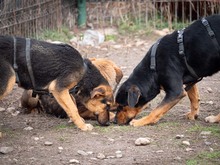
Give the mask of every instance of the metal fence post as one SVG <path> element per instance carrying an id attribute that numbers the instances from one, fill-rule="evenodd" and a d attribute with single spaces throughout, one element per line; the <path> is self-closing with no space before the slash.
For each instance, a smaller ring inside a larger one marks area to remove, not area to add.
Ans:
<path id="1" fill-rule="evenodd" d="M 79 0 L 77 1 L 78 11 L 78 22 L 77 22 L 79 27 L 85 27 L 86 25 L 86 0 Z"/>

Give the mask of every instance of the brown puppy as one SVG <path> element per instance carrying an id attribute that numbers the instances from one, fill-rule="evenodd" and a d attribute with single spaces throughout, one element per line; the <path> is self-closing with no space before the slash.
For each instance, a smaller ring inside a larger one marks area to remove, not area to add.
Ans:
<path id="1" fill-rule="evenodd" d="M 57 116 L 57 117 L 66 118 L 67 116 L 65 112 L 59 105 L 54 98 L 51 97 L 47 95 L 38 95 L 41 97 L 32 97 L 32 90 L 25 90 L 21 98 L 21 103 L 22 107 L 27 108 L 29 112 L 34 109 L 35 109 Z M 99 70 L 101 74 L 108 83 L 112 90 L 115 91 L 123 75 L 121 70 L 116 64 L 111 61 L 106 59 L 101 59 L 91 58 L 89 59 L 95 67 Z M 93 98 L 92 97 L 88 98 L 82 98 L 82 92 L 81 95 L 79 89 L 78 89 L 72 94 L 76 99 L 76 101 L 79 113 L 80 116 L 85 119 L 96 119 L 97 115 L 95 114 L 97 113 L 94 109 L 99 106 L 101 99 L 103 102 L 103 100 L 102 96 Z M 100 115 L 99 120 L 98 120 L 100 124 L 104 123 L 107 124 L 104 122 L 106 119 L 106 115 Z M 109 111 L 110 119 L 111 121 L 114 117 L 114 114 L 110 112 Z M 88 81 L 93 81 L 97 75 L 92 73 L 89 74 L 93 75 L 93 78 Z M 93 105 L 94 103 L 95 107 L 88 104 L 92 99 L 93 101 L 92 105 Z M 100 84 L 102 83 L 103 79 L 98 80 Z M 84 85 L 86 86 L 89 84 L 85 83 Z M 86 90 L 82 90 L 83 93 Z M 85 76 L 84 79 L 86 79 Z"/>

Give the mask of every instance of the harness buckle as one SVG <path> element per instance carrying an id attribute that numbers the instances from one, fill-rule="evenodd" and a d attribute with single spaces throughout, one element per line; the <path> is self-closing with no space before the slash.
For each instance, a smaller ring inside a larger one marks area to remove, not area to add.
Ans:
<path id="1" fill-rule="evenodd" d="M 202 22 L 204 26 L 209 26 L 208 21 L 204 18 L 202 18 Z"/>
<path id="2" fill-rule="evenodd" d="M 179 37 L 178 35 L 177 42 L 178 43 L 184 42 L 183 41 L 182 37 Z"/>
<path id="3" fill-rule="evenodd" d="M 215 35 L 213 31 L 212 30 L 208 32 L 210 37 L 213 38 L 215 38 Z"/>
<path id="4" fill-rule="evenodd" d="M 179 50 L 179 55 L 183 56 L 184 55 L 184 51 L 183 50 Z"/>

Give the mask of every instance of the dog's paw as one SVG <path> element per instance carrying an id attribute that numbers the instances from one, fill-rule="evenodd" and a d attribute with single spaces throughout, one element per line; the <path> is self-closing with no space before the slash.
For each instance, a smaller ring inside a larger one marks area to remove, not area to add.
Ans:
<path id="1" fill-rule="evenodd" d="M 190 112 L 189 111 L 186 115 L 186 118 L 190 120 L 194 120 L 198 118 L 198 114 L 194 114 Z"/>
<path id="2" fill-rule="evenodd" d="M 83 131 L 91 131 L 93 129 L 93 125 L 89 124 L 84 124 L 86 125 L 82 128 L 80 129 Z"/>
<path id="3" fill-rule="evenodd" d="M 217 117 L 212 115 L 205 118 L 206 123 L 207 122 L 212 123 L 218 122 L 217 119 Z"/>
<path id="4" fill-rule="evenodd" d="M 132 119 L 134 120 L 130 121 L 130 123 L 128 123 L 132 126 L 137 127 L 145 125 L 139 120 Z"/>

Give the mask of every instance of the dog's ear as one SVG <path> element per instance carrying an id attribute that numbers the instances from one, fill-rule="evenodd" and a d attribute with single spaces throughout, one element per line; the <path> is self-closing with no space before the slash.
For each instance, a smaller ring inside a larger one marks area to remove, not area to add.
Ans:
<path id="1" fill-rule="evenodd" d="M 106 92 L 106 88 L 103 86 L 99 86 L 95 88 L 90 92 L 91 99 L 92 98 L 102 96 L 104 96 Z"/>
<path id="2" fill-rule="evenodd" d="M 141 94 L 140 89 L 136 86 L 134 85 L 130 87 L 128 91 L 128 96 L 127 100 L 128 98 L 127 102 L 128 100 L 128 105 L 131 107 L 136 107 L 134 106 L 138 103 L 139 99 L 139 98 Z"/>

